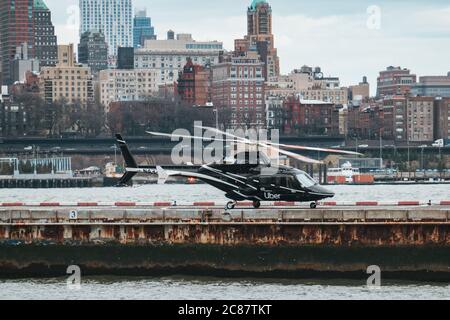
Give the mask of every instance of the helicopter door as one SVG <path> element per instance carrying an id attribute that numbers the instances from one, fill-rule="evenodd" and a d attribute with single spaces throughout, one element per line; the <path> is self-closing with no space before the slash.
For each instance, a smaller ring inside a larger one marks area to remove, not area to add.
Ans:
<path id="1" fill-rule="evenodd" d="M 296 192 L 292 190 L 295 190 L 295 182 L 294 177 L 290 176 L 281 176 L 283 177 L 279 177 L 277 185 L 281 192 L 284 193 L 294 193 Z"/>
<path id="2" fill-rule="evenodd" d="M 260 187 L 261 191 L 265 191 L 272 192 L 276 187 L 276 177 L 261 177 L 260 180 Z"/>
<path id="3" fill-rule="evenodd" d="M 263 194 L 263 198 L 269 201 L 277 201 L 283 199 L 287 192 L 286 190 L 281 188 L 289 184 L 288 177 L 274 176 L 269 177 L 261 177 L 261 191 Z"/>

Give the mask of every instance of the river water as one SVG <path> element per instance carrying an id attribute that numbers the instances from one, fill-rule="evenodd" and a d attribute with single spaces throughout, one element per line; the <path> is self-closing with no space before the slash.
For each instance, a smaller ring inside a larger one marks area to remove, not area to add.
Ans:
<path id="1" fill-rule="evenodd" d="M 361 299 L 368 300 L 372 299 L 407 300 L 421 299 L 446 300 L 450 299 L 450 285 L 441 284 L 393 282 L 384 284 L 379 288 L 370 288 L 360 282 L 345 280 L 324 281 L 320 280 L 308 280 L 300 281 L 292 280 L 195 278 L 181 277 L 159 278 L 139 278 L 99 277 L 83 279 L 79 290 L 70 289 L 66 284 L 66 279 L 35 279 L 7 281 L 0 280 L 0 299 L 56 299 L 60 300 L 65 299 L 81 300 L 88 299 L 117 299 L 187 300 L 215 300 L 219 299 L 230 300 L 290 300 Z"/>
<path id="2" fill-rule="evenodd" d="M 450 300 L 450 284 L 434 283 L 390 281 L 382 284 L 381 289 L 367 288 L 364 281 L 338 280 L 294 280 L 248 279 L 197 278 L 177 276 L 161 278 L 82 277 L 82 284 L 80 290 L 71 290 L 67 287 L 65 278 L 44 279 L 0 280 L 0 299 L 166 299 L 170 300 L 191 299 L 354 299 L 443 299 Z M 165 201 L 191 202 L 196 201 L 213 201 L 222 202 L 226 201 L 223 193 L 205 185 L 149 185 L 140 187 L 128 188 L 57 189 L 24 190 L 16 189 L 0 189 L 0 202 L 38 202 L 47 201 L 64 202 L 93 201 L 102 202 L 131 201 L 142 202 Z M 381 186 L 333 186 L 327 187 L 336 193 L 335 201 L 387 201 L 414 200 L 433 201 L 450 200 L 450 185 L 412 185 L 402 186 L 385 185 Z"/>
<path id="3" fill-rule="evenodd" d="M 0 189 L 0 202 L 86 202 L 108 202 L 127 201 L 140 202 L 171 201 L 184 202 L 207 201 L 226 202 L 223 192 L 201 183 L 200 185 L 147 185 L 130 188 L 100 188 L 78 189 Z M 326 186 L 336 194 L 333 201 L 364 201 L 368 200 L 377 201 L 404 201 L 417 200 L 426 201 L 430 200 L 435 201 L 450 200 L 450 184 L 441 184 L 437 185 L 391 185 L 357 186 L 350 185 L 338 186 Z"/>

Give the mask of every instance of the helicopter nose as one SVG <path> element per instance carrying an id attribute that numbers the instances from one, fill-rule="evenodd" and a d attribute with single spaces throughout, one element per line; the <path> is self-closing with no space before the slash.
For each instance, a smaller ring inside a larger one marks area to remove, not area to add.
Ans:
<path id="1" fill-rule="evenodd" d="M 311 191 L 315 193 L 320 196 L 322 196 L 325 198 L 333 198 L 335 195 L 335 193 L 321 186 L 314 186 Z"/>

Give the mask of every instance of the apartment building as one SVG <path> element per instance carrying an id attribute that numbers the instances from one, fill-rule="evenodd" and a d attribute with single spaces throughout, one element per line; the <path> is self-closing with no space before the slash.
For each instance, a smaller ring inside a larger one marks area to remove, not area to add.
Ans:
<path id="1" fill-rule="evenodd" d="M 100 101 L 105 108 L 105 112 L 109 112 L 109 107 L 112 102 L 134 101 L 144 101 L 152 96 L 157 96 L 159 87 L 158 86 L 160 75 L 160 70 L 156 69 L 112 69 L 108 70 L 103 70 L 99 72 L 99 86 L 98 86 Z"/>
<path id="2" fill-rule="evenodd" d="M 222 63 L 212 66 L 212 99 L 215 106 L 221 108 L 228 108 L 231 114 L 230 127 L 260 127 L 265 125 L 265 106 L 264 63 L 260 61 L 258 57 L 249 53 L 249 55 L 242 57 L 233 57 Z"/>
<path id="3" fill-rule="evenodd" d="M 41 70 L 39 84 L 41 95 L 48 104 L 62 99 L 68 103 L 80 102 L 84 104 L 90 103 L 94 101 L 93 81 L 91 72 L 88 66 L 75 63 L 73 44 L 63 45 L 58 46 L 58 64 L 54 67 L 43 67 Z"/>
<path id="4" fill-rule="evenodd" d="M 434 97 L 409 97 L 407 100 L 407 131 L 408 141 L 413 142 L 428 142 L 434 139 Z"/>
<path id="5" fill-rule="evenodd" d="M 135 63 L 134 67 L 137 69 L 156 69 L 160 70 L 160 84 L 173 84 L 178 78 L 179 74 L 183 69 L 189 58 L 195 64 L 205 66 L 213 65 L 218 63 L 220 54 L 223 52 L 223 44 L 217 41 L 199 42 L 194 40 L 190 34 L 178 34 L 176 39 L 158 40 L 146 40 L 143 48 L 134 49 L 134 55 Z"/>

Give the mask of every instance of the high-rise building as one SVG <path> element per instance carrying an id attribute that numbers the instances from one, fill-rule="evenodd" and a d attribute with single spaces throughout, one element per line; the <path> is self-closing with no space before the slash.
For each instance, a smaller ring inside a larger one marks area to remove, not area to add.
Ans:
<path id="1" fill-rule="evenodd" d="M 145 41 L 145 46 L 134 50 L 135 68 L 143 69 L 150 68 L 156 68 L 160 70 L 160 84 L 173 84 L 178 78 L 179 71 L 182 72 L 188 58 L 192 59 L 193 63 L 205 66 L 215 64 L 219 62 L 219 57 L 223 50 L 223 46 L 222 42 L 214 41 L 203 42 L 195 41 L 190 34 L 178 34 L 176 39 L 158 40 L 149 40 Z"/>
<path id="2" fill-rule="evenodd" d="M 153 25 L 152 27 L 151 18 L 147 16 L 146 10 L 141 10 L 136 12 L 134 19 L 133 26 L 133 43 L 134 48 L 136 48 L 144 46 L 145 40 L 156 39 L 155 31 Z"/>
<path id="3" fill-rule="evenodd" d="M 34 0 L 33 19 L 34 47 L 34 57 L 39 60 L 40 67 L 49 66 L 55 66 L 57 62 L 57 37 L 55 34 L 55 29 L 51 19 L 51 12 L 46 5 L 43 0 Z"/>
<path id="4" fill-rule="evenodd" d="M 194 106 L 205 106 L 209 102 L 211 102 L 210 82 L 211 76 L 211 70 L 200 65 L 195 65 L 190 58 L 189 58 L 182 72 L 179 77 L 177 85 L 178 94 L 182 101 Z"/>
<path id="5" fill-rule="evenodd" d="M 79 102 L 83 104 L 92 103 L 94 99 L 93 84 L 91 72 L 89 67 L 75 63 L 73 48 L 73 44 L 68 45 L 58 45 L 58 64 L 54 67 L 44 67 L 41 69 L 39 85 L 42 97 L 48 104 L 59 100 L 63 100 L 69 103 Z"/>
<path id="6" fill-rule="evenodd" d="M 34 56 L 33 39 L 34 34 L 33 31 L 33 0 L 0 0 L 0 42 L 2 66 L 2 82 L 8 85 L 12 83 L 12 79 L 11 64 L 15 57 L 16 52 L 16 48 L 26 42 L 28 46 L 28 54 L 32 57 Z"/>
<path id="7" fill-rule="evenodd" d="M 108 68 L 108 48 L 104 35 L 100 32 L 86 31 L 88 32 L 83 33 L 80 39 L 80 42 L 78 46 L 78 62 L 80 63 L 87 64 L 91 69 L 91 73 L 96 73 L 100 71 Z"/>
<path id="8" fill-rule="evenodd" d="M 247 16 L 248 16 L 247 22 L 248 24 L 248 36 L 260 35 L 264 34 L 267 35 L 271 35 L 272 31 L 272 11 L 270 5 L 264 0 L 253 0 L 248 10 Z"/>
<path id="9" fill-rule="evenodd" d="M 245 55 L 245 51 L 251 50 L 255 50 L 259 53 L 260 58 L 265 64 L 265 79 L 268 80 L 279 76 L 280 72 L 279 59 L 274 43 L 274 36 L 272 32 L 272 9 L 268 2 L 264 0 L 253 0 L 247 12 L 247 34 L 244 39 L 237 39 L 235 42 L 235 51 L 237 55 Z"/>
<path id="10" fill-rule="evenodd" d="M 129 47 L 133 46 L 133 17 L 132 0 L 80 0 L 80 35 L 87 31 L 101 31 L 105 36 L 110 56 L 117 56 L 118 47 Z"/>
<path id="11" fill-rule="evenodd" d="M 380 97 L 409 94 L 411 90 L 412 85 L 416 83 L 417 78 L 416 75 L 410 73 L 410 69 L 404 69 L 400 67 L 396 67 L 390 66 L 385 70 L 380 72 L 379 76 L 377 80 L 377 96 Z"/>
<path id="12" fill-rule="evenodd" d="M 244 57 L 233 57 L 229 60 L 212 66 L 212 101 L 217 108 L 227 108 L 231 116 L 230 126 L 234 128 L 239 127 L 263 127 L 265 124 L 265 106 L 264 63 L 260 61 L 258 55 L 249 53 L 249 55 Z"/>

